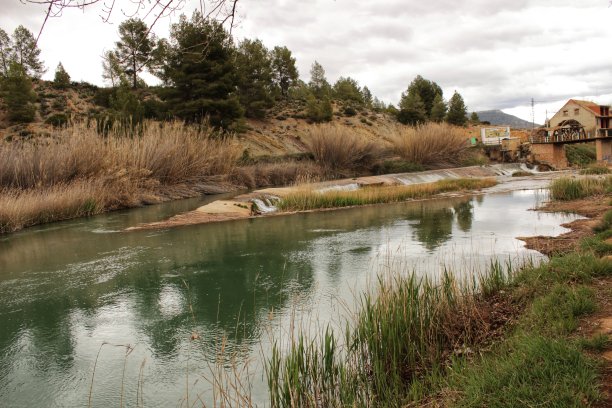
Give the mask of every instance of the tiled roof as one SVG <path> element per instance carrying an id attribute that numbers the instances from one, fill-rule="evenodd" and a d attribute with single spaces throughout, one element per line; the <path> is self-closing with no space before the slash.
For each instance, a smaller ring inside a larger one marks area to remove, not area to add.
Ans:
<path id="1" fill-rule="evenodd" d="M 581 106 L 586 109 L 590 110 L 598 116 L 601 116 L 601 110 L 599 105 L 593 102 L 580 100 L 572 99 L 571 99 L 567 102 L 573 102 Z"/>

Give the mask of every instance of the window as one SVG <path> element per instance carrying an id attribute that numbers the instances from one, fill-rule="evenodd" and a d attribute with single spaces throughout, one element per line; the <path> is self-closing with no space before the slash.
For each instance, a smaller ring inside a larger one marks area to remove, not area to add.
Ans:
<path id="1" fill-rule="evenodd" d="M 579 115 L 579 109 L 577 108 L 575 109 L 574 110 L 574 115 L 577 116 Z"/>
<path id="2" fill-rule="evenodd" d="M 569 112 L 568 114 L 568 110 L 564 110 L 563 112 L 563 116 L 568 116 Z"/>

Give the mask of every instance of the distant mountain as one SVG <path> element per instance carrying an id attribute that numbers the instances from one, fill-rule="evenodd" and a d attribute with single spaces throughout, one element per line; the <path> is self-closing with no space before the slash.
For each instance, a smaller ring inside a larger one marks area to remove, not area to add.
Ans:
<path id="1" fill-rule="evenodd" d="M 499 110 L 489 110 L 485 111 L 481 111 L 477 112 L 480 121 L 487 121 L 491 123 L 491 125 L 503 125 L 518 129 L 531 128 L 533 123 L 519 118 L 513 115 L 507 114 Z M 541 126 L 536 123 L 535 125 L 536 127 Z"/>

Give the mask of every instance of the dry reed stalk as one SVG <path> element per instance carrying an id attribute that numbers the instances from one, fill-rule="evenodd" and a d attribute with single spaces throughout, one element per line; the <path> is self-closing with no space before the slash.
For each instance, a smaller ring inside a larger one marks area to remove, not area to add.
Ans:
<path id="1" fill-rule="evenodd" d="M 333 175 L 346 175 L 354 173 L 357 170 L 369 169 L 382 155 L 382 149 L 374 143 L 342 126 L 326 124 L 314 126 L 310 131 L 307 142 L 307 144 L 313 155 L 316 162 Z"/>
<path id="2" fill-rule="evenodd" d="M 398 127 L 393 131 L 389 137 L 395 152 L 405 160 L 413 163 L 417 163 L 429 167 L 441 167 L 459 165 L 463 160 L 468 149 L 467 136 L 464 129 L 446 124 L 430 123 L 413 127 Z"/>

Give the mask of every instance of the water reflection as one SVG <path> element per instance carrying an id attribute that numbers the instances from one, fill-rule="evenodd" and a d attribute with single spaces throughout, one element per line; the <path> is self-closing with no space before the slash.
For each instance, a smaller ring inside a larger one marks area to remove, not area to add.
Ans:
<path id="1" fill-rule="evenodd" d="M 416 264 L 437 258 L 446 251 L 477 247 L 482 260 L 494 253 L 502 255 L 517 253 L 522 246 L 512 237 L 537 233 L 559 234 L 560 216 L 526 211 L 536 200 L 534 193 L 449 199 L 213 224 L 152 232 L 112 233 L 139 222 L 162 218 L 178 209 L 161 206 L 156 212 L 146 209 L 39 228 L 4 238 L 0 243 L 0 400 L 15 406 L 81 406 L 86 399 L 93 365 L 102 342 L 137 345 L 127 365 L 126 378 L 138 379 L 141 360 L 147 359 L 146 392 L 151 406 L 176 405 L 184 393 L 183 384 L 187 365 L 196 373 L 210 362 L 217 351 L 216 339 L 224 332 L 228 337 L 227 348 L 244 350 L 244 358 L 255 356 L 264 328 L 295 310 L 312 309 L 324 320 L 338 312 L 338 303 L 353 296 L 355 288 L 372 275 L 378 254 L 401 245 Z M 96 405 L 114 405 L 125 356 L 124 349 L 108 347 L 100 356 L 96 372 Z M 194 350 L 189 339 L 193 332 L 200 333 L 201 341 Z M 499 208 L 504 208 L 507 217 L 499 217 Z M 200 203 L 182 203 L 188 209 Z"/>

